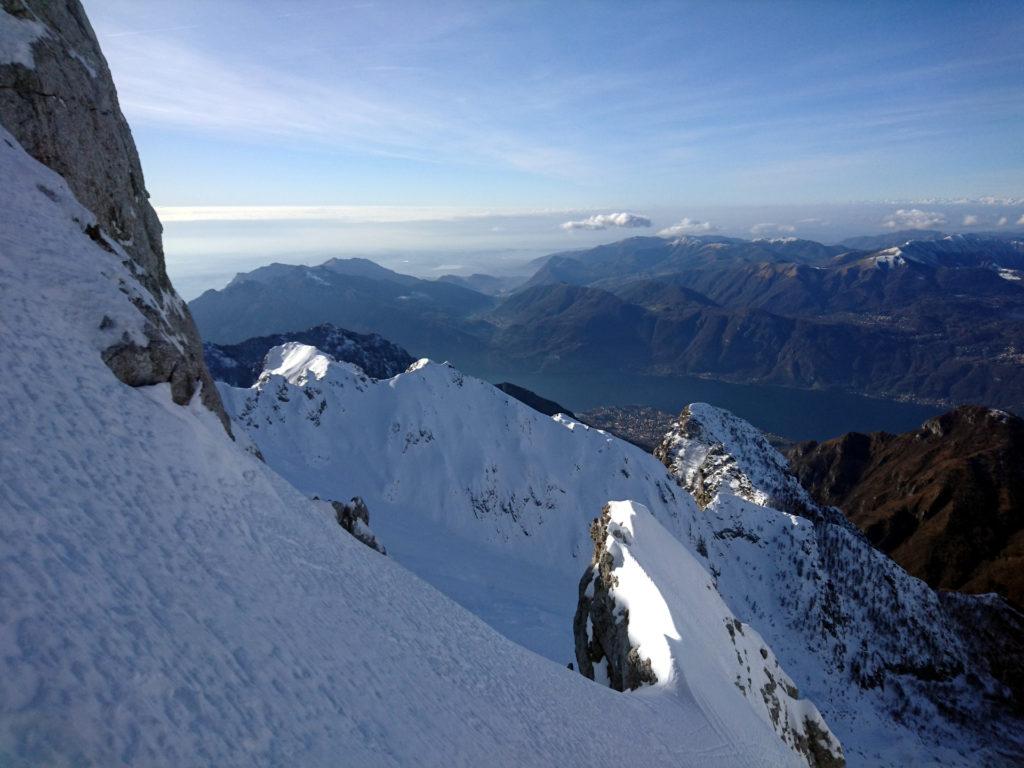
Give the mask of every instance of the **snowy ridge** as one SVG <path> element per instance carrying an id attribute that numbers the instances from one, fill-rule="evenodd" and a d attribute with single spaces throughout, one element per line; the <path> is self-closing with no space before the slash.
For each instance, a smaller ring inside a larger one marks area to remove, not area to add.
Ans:
<path id="1" fill-rule="evenodd" d="M 382 557 L 341 530 L 326 504 L 312 502 L 228 438 L 215 415 L 197 403 L 173 406 L 169 384 L 133 389 L 118 380 L 100 357 L 111 333 L 131 332 L 142 323 L 132 276 L 119 256 L 82 232 L 86 214 L 55 175 L 27 156 L 5 132 L 0 132 L 0 365 L 13 374 L 0 378 L 0 728 L 0 765 L 336 766 L 340 758 L 359 766 L 598 765 L 792 765 L 794 756 L 771 733 L 759 738 L 731 734 L 681 703 L 664 708 L 607 691 L 505 639 L 386 557 Z"/>
<path id="2" fill-rule="evenodd" d="M 999 764 L 1024 760 L 1024 733 L 1013 702 L 1012 680 L 1000 671 L 1006 649 L 982 641 L 987 625 L 1020 625 L 1020 617 L 1003 603 L 976 598 L 945 599 L 869 545 L 863 536 L 832 510 L 816 507 L 788 473 L 783 459 L 750 425 L 720 409 L 696 403 L 685 410 L 658 451 L 682 484 L 698 497 L 711 532 L 695 527 L 693 533 L 725 601 L 739 619 L 756 627 L 804 694 L 817 704 L 853 764 L 900 765 L 917 760 L 959 765 Z M 965 620 L 961 603 L 972 604 L 975 619 Z M 1014 653 L 1021 653 L 1019 638 Z"/>
<path id="3" fill-rule="evenodd" d="M 324 495 L 359 494 L 367 500 L 375 526 L 393 556 L 514 639 L 562 663 L 571 657 L 571 628 L 579 577 L 590 551 L 589 522 L 609 498 L 643 498 L 664 522 L 651 524 L 671 542 L 667 555 L 690 558 L 703 586 L 713 579 L 679 543 L 681 521 L 697 514 L 691 497 L 679 491 L 655 458 L 626 443 L 560 415 L 547 418 L 485 382 L 464 375 L 448 365 L 422 359 L 391 380 L 370 380 L 357 367 L 333 361 L 311 346 L 288 343 L 269 352 L 266 370 L 252 390 L 221 388 L 226 404 L 269 463 L 306 493 Z M 678 705 L 699 710 L 729 733 L 766 731 L 792 748 L 805 731 L 787 715 L 777 724 L 768 716 L 763 697 L 744 698 L 736 687 L 736 654 L 724 656 L 702 641 L 684 645 L 693 658 L 673 687 Z M 703 587 L 690 606 L 698 613 L 686 619 L 715 627 L 714 641 L 724 641 L 733 618 L 716 594 L 703 595 Z M 716 668 L 716 675 L 685 676 L 699 668 Z"/>
<path id="4" fill-rule="evenodd" d="M 350 362 L 359 366 L 372 378 L 388 378 L 403 371 L 413 362 L 413 358 L 403 349 L 375 334 L 359 334 L 328 324 L 322 324 L 302 331 L 248 339 L 238 344 L 222 345 L 207 342 L 203 344 L 205 358 L 214 379 L 236 386 L 247 387 L 253 385 L 263 369 L 266 352 L 272 348 L 288 341 L 296 341 L 315 346 L 336 360 Z"/>
<path id="5" fill-rule="evenodd" d="M 683 531 L 680 521 L 696 511 L 692 501 L 654 458 L 631 445 L 561 415 L 548 418 L 485 382 L 462 374 L 451 366 L 420 359 L 406 372 L 387 380 L 372 380 L 355 366 L 334 362 L 313 347 L 288 344 L 271 351 L 272 365 L 251 390 L 220 386 L 229 411 L 272 466 L 306 494 L 338 499 L 359 495 L 367 502 L 374 525 L 392 556 L 524 645 L 564 663 L 572 658 L 571 622 L 577 581 L 590 556 L 589 523 L 610 498 L 632 498 L 650 508 L 670 530 Z M 454 555 L 462 572 L 450 565 Z"/>
<path id="6" fill-rule="evenodd" d="M 612 613 L 626 622 L 630 648 L 648 663 L 655 680 L 654 687 L 667 693 L 698 696 L 715 717 L 740 728 L 734 717 L 748 705 L 796 752 L 806 754 L 811 765 L 842 765 L 842 749 L 813 703 L 799 697 L 799 691 L 755 629 L 735 619 L 715 589 L 705 566 L 658 523 L 645 507 L 628 501 L 609 502 L 599 523 L 603 539 L 596 542 L 601 559 L 607 558 L 607 568 L 591 568 L 580 587 L 585 597 L 593 598 L 607 581 L 607 594 L 614 606 Z M 588 645 L 594 647 L 594 620 L 587 614 L 585 623 Z M 607 670 L 594 679 L 609 679 Z M 600 661 L 607 668 L 609 658 Z"/>
<path id="7" fill-rule="evenodd" d="M 756 505 L 770 507 L 814 519 L 825 515 L 838 520 L 841 516 L 820 509 L 796 479 L 789 474 L 787 461 L 768 441 L 762 433 L 747 422 L 728 412 L 703 403 L 694 403 L 686 407 L 681 416 L 654 453 L 702 507 L 708 505 L 719 493 L 726 491 Z"/>

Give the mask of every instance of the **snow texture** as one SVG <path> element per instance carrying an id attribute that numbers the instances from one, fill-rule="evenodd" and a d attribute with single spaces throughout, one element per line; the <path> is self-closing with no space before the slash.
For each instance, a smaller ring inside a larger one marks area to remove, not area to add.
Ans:
<path id="1" fill-rule="evenodd" d="M 268 368 L 251 390 L 219 386 L 226 407 L 272 467 L 306 494 L 335 499 L 362 496 L 371 512 L 374 530 L 386 544 L 390 555 L 479 615 L 509 637 L 563 665 L 574 658 L 572 628 L 577 583 L 593 552 L 588 526 L 609 499 L 632 498 L 655 512 L 668 528 L 681 532 L 679 521 L 696 513 L 695 505 L 654 458 L 636 447 L 563 416 L 546 417 L 483 381 L 464 375 L 450 366 L 423 359 L 390 380 L 372 380 L 354 365 L 334 361 L 312 346 L 290 343 L 268 352 Z"/>
<path id="2" fill-rule="evenodd" d="M 16 64 L 31 69 L 35 66 L 32 50 L 32 43 L 46 33 L 46 27 L 37 21 L 18 18 L 0 8 L 0 65 L 7 64 Z"/>
<path id="3" fill-rule="evenodd" d="M 967 627 L 949 613 L 938 595 L 872 548 L 835 510 L 819 508 L 786 470 L 785 461 L 753 427 L 725 412 L 699 403 L 691 407 L 666 439 L 661 454 L 675 475 L 670 480 L 658 460 L 619 440 L 561 416 L 546 417 L 446 365 L 422 360 L 391 380 L 372 381 L 353 366 L 336 363 L 314 349 L 287 347 L 276 352 L 280 362 L 251 389 L 220 388 L 226 407 L 273 467 L 305 493 L 334 498 L 365 497 L 389 554 L 511 638 L 562 664 L 572 658 L 570 631 L 579 578 L 590 560 L 589 522 L 609 499 L 629 499 L 647 508 L 662 527 L 700 561 L 733 616 L 759 633 L 802 695 L 817 706 L 853 765 L 902 765 L 917 759 L 969 766 L 982 754 L 996 764 L 1021 757 L 1019 720 L 1006 715 L 1010 693 L 975 651 Z"/>

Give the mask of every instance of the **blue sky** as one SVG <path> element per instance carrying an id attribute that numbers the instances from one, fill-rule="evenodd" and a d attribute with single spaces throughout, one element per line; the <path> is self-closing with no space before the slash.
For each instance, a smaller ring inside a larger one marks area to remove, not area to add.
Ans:
<path id="1" fill-rule="evenodd" d="M 931 198 L 1024 197 L 1024 6 L 1019 2 L 502 3 L 431 3 L 85 0 L 140 148 L 150 190 L 157 206 L 425 206 L 477 212 L 635 212 L 655 219 L 655 228 L 696 215 L 701 207 L 844 204 L 854 201 L 894 201 L 893 210 L 920 209 Z"/>

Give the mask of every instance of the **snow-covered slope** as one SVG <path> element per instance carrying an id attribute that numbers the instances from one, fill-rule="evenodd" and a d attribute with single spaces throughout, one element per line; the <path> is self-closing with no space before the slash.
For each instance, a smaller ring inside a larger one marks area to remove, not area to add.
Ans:
<path id="1" fill-rule="evenodd" d="M 226 406 L 272 466 L 305 493 L 338 500 L 361 495 L 369 507 L 373 528 L 395 558 L 520 643 L 564 664 L 573 658 L 571 619 L 576 603 L 576 584 L 591 555 L 588 525 L 609 499 L 632 499 L 647 506 L 673 531 L 682 534 L 681 521 L 694 516 L 697 507 L 655 459 L 629 444 L 563 417 L 548 418 L 482 381 L 465 375 L 448 365 L 422 360 L 390 380 L 372 380 L 354 365 L 336 362 L 312 347 L 291 342 L 268 353 L 267 370 L 252 390 L 220 386 Z"/>
<path id="2" fill-rule="evenodd" d="M 1000 736 L 1021 724 L 1007 715 L 1009 692 L 971 629 L 939 596 L 877 552 L 833 510 L 819 508 L 785 471 L 785 462 L 753 427 L 715 408 L 693 405 L 660 452 L 679 477 L 667 478 L 664 464 L 631 445 L 562 417 L 547 418 L 449 366 L 423 361 L 390 380 L 376 381 L 303 345 L 286 345 L 273 353 L 270 367 L 250 391 L 221 387 L 226 407 L 272 465 L 304 492 L 338 499 L 360 494 L 369 504 L 374 527 L 394 557 L 509 636 L 557 661 L 568 661 L 578 581 L 590 560 L 589 523 L 609 499 L 629 499 L 641 506 L 700 563 L 733 616 L 762 636 L 802 695 L 817 705 L 853 764 L 904 764 L 918 760 L 970 765 L 980 753 L 997 763 L 1023 753 L 1018 737 Z M 672 577 L 661 589 L 667 604 L 683 604 L 693 596 L 667 596 L 689 582 Z M 660 564 L 650 572 L 675 573 L 675 566 Z"/>
<path id="3" fill-rule="evenodd" d="M 786 468 L 785 460 L 754 427 L 728 413 L 704 404 L 692 404 L 674 424 L 657 453 L 703 507 L 702 516 L 709 526 L 694 543 L 702 553 L 720 592 L 737 617 L 757 628 L 802 690 L 821 709 L 852 761 L 898 765 L 932 761 L 962 765 L 1015 763 L 1024 760 L 1024 723 L 1011 713 L 1022 694 L 1014 673 L 1006 674 L 1007 654 L 1024 661 L 1024 621 L 1000 599 L 967 599 L 973 610 L 963 612 L 964 599 L 938 594 L 874 548 L 836 509 L 818 507 Z M 986 627 L 1005 623 L 1017 636 L 1009 645 L 985 641 Z"/>
<path id="4" fill-rule="evenodd" d="M 653 700 L 611 692 L 512 643 L 402 568 L 341 531 L 328 504 L 311 502 L 229 438 L 212 412 L 198 405 L 173 406 L 169 384 L 134 389 L 119 381 L 101 359 L 111 334 L 139 334 L 144 318 L 133 303 L 149 301 L 116 242 L 102 247 L 84 231 L 94 218 L 74 201 L 63 180 L 27 156 L 0 128 L 0 368 L 0 644 L 0 764 L 13 766 L 352 765 L 789 765 L 796 756 L 755 716 L 737 734 L 708 719 L 693 699 Z"/>

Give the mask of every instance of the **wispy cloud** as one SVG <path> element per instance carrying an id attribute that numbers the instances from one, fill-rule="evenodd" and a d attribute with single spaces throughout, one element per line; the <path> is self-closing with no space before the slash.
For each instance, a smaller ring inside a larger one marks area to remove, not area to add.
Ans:
<path id="1" fill-rule="evenodd" d="M 1005 216 L 1003 216 L 998 219 L 997 224 L 998 227 L 1006 226 L 1008 222 L 1008 218 Z"/>
<path id="2" fill-rule="evenodd" d="M 1024 214 L 1022 214 L 1016 223 L 1019 226 L 1024 226 Z"/>
<path id="3" fill-rule="evenodd" d="M 648 217 L 628 212 L 621 212 L 617 213 L 596 214 L 584 219 L 567 221 L 561 224 L 561 228 L 568 231 L 575 230 L 602 230 L 614 227 L 627 228 L 644 228 L 649 227 L 653 224 Z"/>
<path id="4" fill-rule="evenodd" d="M 966 214 L 963 219 L 962 226 L 977 226 L 979 222 L 979 217 L 975 214 Z"/>
<path id="5" fill-rule="evenodd" d="M 156 211 L 164 223 L 175 222 L 324 221 L 330 221 L 354 224 L 374 224 L 457 221 L 473 219 L 547 216 L 565 212 L 539 209 L 507 209 L 429 206 L 157 206 Z M 494 231 L 500 231 L 501 227 L 494 227 Z"/>
<path id="6" fill-rule="evenodd" d="M 152 123 L 251 139 L 290 140 L 299 146 L 352 149 L 374 155 L 433 163 L 494 164 L 542 175 L 567 176 L 583 172 L 583 163 L 574 149 L 545 141 L 531 140 L 476 111 L 468 115 L 429 106 L 429 100 L 396 93 L 397 87 L 365 78 L 317 78 L 296 75 L 250 61 L 239 63 L 161 37 L 115 31 L 106 33 L 106 52 L 114 71 L 122 106 L 133 123 Z"/>
<path id="7" fill-rule="evenodd" d="M 923 210 L 914 208 L 912 209 L 899 209 L 885 217 L 882 222 L 883 226 L 893 229 L 926 229 L 946 224 L 946 216 L 940 212 Z"/>
<path id="8" fill-rule="evenodd" d="M 659 235 L 668 237 L 692 234 L 706 234 L 717 231 L 717 227 L 709 221 L 692 220 L 688 217 L 684 217 L 680 222 L 665 228 L 658 232 Z"/>
<path id="9" fill-rule="evenodd" d="M 788 224 L 779 224 L 771 222 L 765 222 L 756 224 L 750 228 L 750 233 L 756 237 L 762 237 L 771 234 L 779 234 L 781 235 L 790 234 L 796 231 L 796 226 Z"/>

